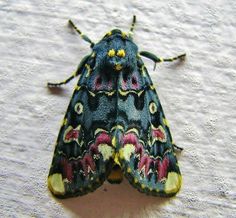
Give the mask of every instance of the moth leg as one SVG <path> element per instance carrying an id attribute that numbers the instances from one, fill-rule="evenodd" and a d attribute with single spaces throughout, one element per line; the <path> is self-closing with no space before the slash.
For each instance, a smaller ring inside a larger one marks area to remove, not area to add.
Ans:
<path id="1" fill-rule="evenodd" d="M 185 54 L 181 54 L 181 55 L 170 58 L 160 58 L 160 62 L 163 62 L 161 61 L 166 62 L 171 62 L 175 60 L 179 59 L 183 60 L 185 58 L 186 54 L 184 53 Z"/>
<path id="2" fill-rule="evenodd" d="M 173 144 L 174 148 L 181 151 L 183 150 L 183 148 L 178 146 L 175 144 Z"/>
<path id="3" fill-rule="evenodd" d="M 56 87 L 66 84 L 72 80 L 74 78 L 80 74 L 81 74 L 82 71 L 86 63 L 90 57 L 90 55 L 88 55 L 84 57 L 81 61 L 77 69 L 70 77 L 65 80 L 61 82 L 55 83 L 49 83 L 51 82 L 47 83 L 48 88 L 49 87 Z"/>
<path id="4" fill-rule="evenodd" d="M 77 76 L 76 73 L 75 71 L 75 73 L 65 80 L 61 82 L 56 83 L 52 83 L 48 82 L 47 85 L 49 87 L 57 87 L 68 83 L 74 78 Z"/>
<path id="5" fill-rule="evenodd" d="M 95 43 L 93 42 L 92 41 L 89 37 L 83 34 L 75 25 L 71 20 L 68 21 L 69 23 L 73 28 L 81 37 L 82 39 L 90 43 L 90 46 L 93 47 Z"/>
<path id="6" fill-rule="evenodd" d="M 173 57 L 169 58 L 164 58 L 158 57 L 155 55 L 149 52 L 145 51 L 141 51 L 139 54 L 142 56 L 143 56 L 150 59 L 155 62 L 154 69 L 154 71 L 156 67 L 156 63 L 165 62 L 172 62 L 172 61 L 180 59 L 180 60 L 184 60 L 184 59 L 186 55 L 186 53 Z"/>

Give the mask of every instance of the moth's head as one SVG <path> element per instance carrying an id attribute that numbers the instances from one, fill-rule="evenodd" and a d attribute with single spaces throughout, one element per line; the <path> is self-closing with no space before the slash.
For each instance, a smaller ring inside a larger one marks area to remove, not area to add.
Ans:
<path id="1" fill-rule="evenodd" d="M 125 33 L 118 29 L 114 29 L 109 32 L 105 34 L 105 35 L 100 42 L 95 45 L 94 48 L 97 58 L 96 62 L 100 65 L 99 67 L 107 70 L 111 72 L 130 71 L 132 71 L 135 66 L 136 62 L 137 54 L 137 46 L 133 43 L 132 38 L 131 36 Z"/>

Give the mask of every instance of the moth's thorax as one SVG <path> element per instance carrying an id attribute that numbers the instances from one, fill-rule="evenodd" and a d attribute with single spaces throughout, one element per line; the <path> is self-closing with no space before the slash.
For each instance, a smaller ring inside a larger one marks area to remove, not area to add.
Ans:
<path id="1" fill-rule="evenodd" d="M 105 70 L 111 72 L 118 73 L 122 71 L 131 72 L 132 72 L 135 67 L 137 64 L 137 55 L 138 49 L 137 47 L 132 40 L 132 38 L 125 33 L 117 29 L 114 29 L 106 34 L 101 41 L 96 44 L 93 49 L 93 50 L 96 55 L 96 61 L 97 65 L 100 69 Z"/>

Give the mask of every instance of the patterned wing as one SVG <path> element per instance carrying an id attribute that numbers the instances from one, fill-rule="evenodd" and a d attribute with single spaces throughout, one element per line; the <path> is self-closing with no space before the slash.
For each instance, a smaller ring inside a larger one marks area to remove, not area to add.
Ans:
<path id="1" fill-rule="evenodd" d="M 140 191 L 148 194 L 162 196 L 171 196 L 177 193 L 181 186 L 181 176 L 176 157 L 170 131 L 162 108 L 159 99 L 146 69 L 141 59 L 139 59 L 139 64 L 137 69 L 131 74 L 127 76 L 120 74 L 119 83 L 118 113 L 117 124 L 118 125 L 123 127 L 122 132 L 119 137 L 120 144 L 119 157 L 119 161 L 125 175 L 131 184 Z"/>
<path id="2" fill-rule="evenodd" d="M 84 65 L 81 76 L 74 92 L 63 121 L 58 137 L 48 178 L 48 186 L 52 193 L 58 197 L 64 198 L 73 196 L 82 195 L 87 193 L 93 191 L 101 185 L 111 171 L 114 153 L 110 131 L 115 122 L 116 98 L 114 88 L 115 82 L 108 76 L 99 72 L 94 66 L 94 60 L 92 56 Z"/>

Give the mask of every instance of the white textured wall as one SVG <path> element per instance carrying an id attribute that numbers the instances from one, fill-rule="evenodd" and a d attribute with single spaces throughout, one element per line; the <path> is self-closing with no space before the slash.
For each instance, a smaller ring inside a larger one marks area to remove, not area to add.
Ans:
<path id="1" fill-rule="evenodd" d="M 105 1 L 84 1 L 72 0 L 68 1 L 34 0 L 0 0 L 0 138 L 0 217 L 113 217 L 233 217 L 236 213 L 236 96 L 236 2 L 232 0 L 198 1 L 189 0 Z M 179 161 L 184 181 L 182 189 L 176 197 L 164 199 L 156 197 L 149 197 L 136 191 L 126 181 L 119 185 L 105 184 L 95 192 L 82 197 L 60 201 L 53 198 L 46 188 L 46 180 L 53 153 L 53 146 L 56 139 L 60 124 L 70 99 L 76 81 L 71 82 L 60 91 L 53 93 L 46 88 L 46 82 L 62 80 L 70 75 L 76 68 L 82 57 L 89 52 L 89 46 L 66 24 L 69 18 L 73 19 L 77 26 L 95 41 L 99 40 L 105 32 L 115 26 L 128 31 L 133 14 L 137 14 L 137 24 L 135 32 L 135 40 L 141 50 L 147 50 L 165 58 L 187 51 L 187 61 L 183 64 L 160 64 L 153 73 L 153 62 L 145 60 L 156 87 L 167 117 L 169 119 L 173 136 L 177 144 L 185 149 L 179 157 Z"/>

